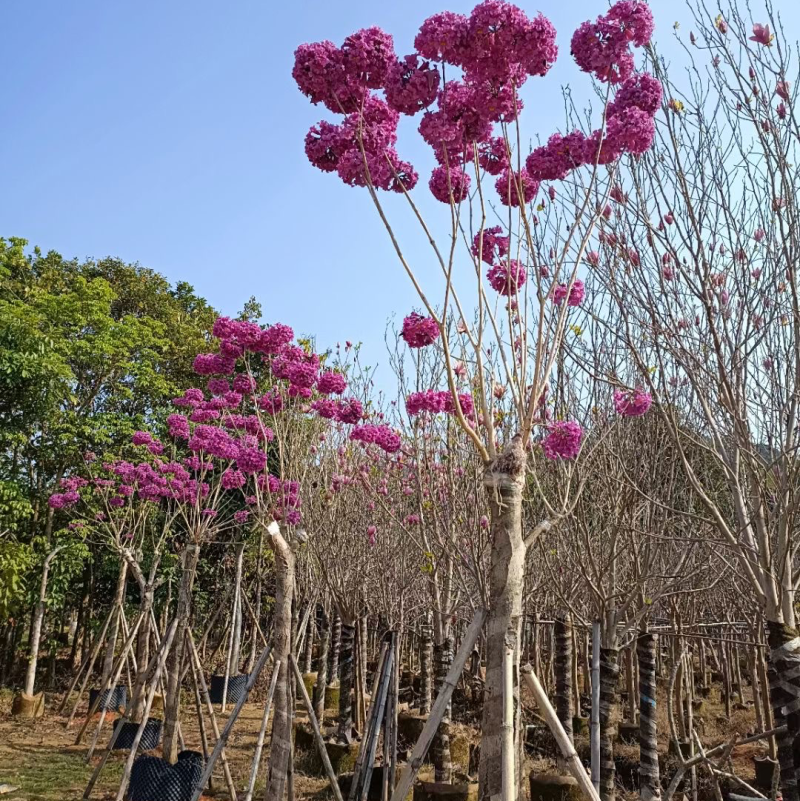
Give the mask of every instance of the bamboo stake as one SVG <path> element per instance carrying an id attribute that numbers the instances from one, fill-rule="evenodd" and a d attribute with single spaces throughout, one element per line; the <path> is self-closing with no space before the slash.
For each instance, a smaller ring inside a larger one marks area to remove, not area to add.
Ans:
<path id="1" fill-rule="evenodd" d="M 115 801 L 122 801 L 126 791 L 128 782 L 132 768 L 144 730 L 148 721 L 158 680 L 165 668 L 167 658 L 173 642 L 174 636 L 178 627 L 177 617 L 171 624 L 166 636 L 162 642 L 163 648 L 156 668 L 156 672 L 149 688 L 142 720 L 139 726 L 126 761 L 122 780 Z M 121 725 L 116 731 L 121 731 Z"/>
<path id="2" fill-rule="evenodd" d="M 86 673 L 73 708 L 66 726 L 67 729 L 71 723 L 78 705 L 91 675 L 93 667 L 102 646 L 104 638 L 110 624 L 112 615 L 118 610 L 114 606 L 107 616 L 96 641 L 91 653 L 86 655 L 67 692 L 61 702 L 57 710 L 57 714 L 61 714 L 80 677 L 86 668 Z"/>
<path id="3" fill-rule="evenodd" d="M 148 718 L 157 677 L 163 669 L 172 641 L 177 623 L 175 621 L 173 626 L 169 629 L 161 647 L 152 657 L 147 669 L 147 673 L 154 669 L 155 673 L 146 704 L 146 708 L 130 753 L 134 755 Z M 83 799 L 88 799 L 97 780 L 111 753 L 122 726 L 120 725 L 114 729 L 105 750 L 88 783 L 83 795 Z M 123 791 L 130 772 L 130 768 L 126 766 L 126 770 L 119 790 Z"/>
<path id="4" fill-rule="evenodd" d="M 409 762 L 404 769 L 391 797 L 391 801 L 404 801 L 422 764 L 451 698 L 473 646 L 480 632 L 487 614 L 485 609 L 479 608 L 476 612 L 463 640 L 432 708 L 431 713 L 413 750 Z"/>
<path id="5" fill-rule="evenodd" d="M 125 663 L 125 658 L 128 650 L 131 646 L 135 637 L 142 619 L 142 615 L 139 615 L 123 647 L 122 653 L 119 658 L 117 667 L 112 678 L 111 675 L 101 687 L 97 697 L 89 709 L 85 720 L 75 740 L 75 745 L 79 745 L 93 715 L 102 701 L 105 690 L 116 685 L 118 681 Z M 88 763 L 91 756 L 106 714 L 105 704 L 94 738 L 93 743 L 86 761 Z"/>
<path id="6" fill-rule="evenodd" d="M 514 750 L 514 712 L 513 681 L 514 649 L 512 644 L 506 642 L 503 654 L 503 705 L 501 750 L 502 768 L 502 801 L 515 801 L 516 793 L 516 786 Z"/>
<path id="7" fill-rule="evenodd" d="M 309 697 L 298 668 L 292 655 L 290 653 L 289 660 L 290 664 L 295 674 L 304 704 L 305 704 L 314 734 L 316 744 L 332 790 L 336 801 L 343 801 L 341 791 L 338 785 L 337 778 L 332 766 L 330 760 L 320 729 L 319 723 L 314 712 L 312 703 Z"/>
<path id="8" fill-rule="evenodd" d="M 279 674 L 280 660 L 278 660 L 273 667 L 273 672 L 261 725 L 256 745 L 248 788 L 243 801 L 252 801 L 252 797 L 260 763 L 268 720 L 272 702 Z"/>
<path id="9" fill-rule="evenodd" d="M 202 666 L 197 649 L 192 638 L 191 631 L 187 628 L 186 632 L 188 641 L 200 683 L 203 698 L 211 721 L 212 728 L 218 744 L 220 740 L 220 731 L 217 722 L 216 717 L 202 670 Z M 232 801 L 236 801 L 237 798 L 235 788 L 226 755 L 223 750 L 220 755 L 223 767 L 224 775 Z"/>
<path id="10" fill-rule="evenodd" d="M 353 777 L 349 792 L 348 801 L 355 801 L 358 787 L 363 771 L 368 750 L 376 728 L 377 696 L 374 696 L 371 705 L 367 729 L 364 734 L 353 772 Z M 378 669 L 376 673 L 376 678 L 382 678 L 389 656 L 387 643 L 383 643 L 379 658 Z M 357 667 L 360 660 L 356 660 Z"/>
<path id="11" fill-rule="evenodd" d="M 550 703 L 546 693 L 539 682 L 530 665 L 522 667 L 522 676 L 535 698 L 538 706 L 550 729 L 561 751 L 570 772 L 577 781 L 584 795 L 593 801 L 600 801 L 599 793 L 584 768 L 582 763 L 561 724 L 555 711 Z"/>
<path id="12" fill-rule="evenodd" d="M 363 782 L 359 797 L 360 801 L 366 801 L 374 768 L 374 763 L 380 729 L 380 722 L 384 715 L 390 678 L 391 678 L 394 661 L 394 648 L 390 645 L 387 654 L 386 659 L 380 679 L 380 683 L 377 689 L 377 698 L 374 704 L 375 710 L 375 715 L 372 734 L 367 743 L 367 751 Z"/>
<path id="13" fill-rule="evenodd" d="M 206 764 L 203 774 L 191 797 L 191 801 L 198 801 L 211 774 L 215 763 L 224 748 L 233 726 L 241 711 L 270 653 L 269 645 L 264 650 L 248 680 L 243 693 L 230 715 L 210 757 Z"/>
<path id="14" fill-rule="evenodd" d="M 209 756 L 208 742 L 204 718 L 202 711 L 202 705 L 194 661 L 190 658 L 189 663 L 192 677 L 193 695 L 195 703 L 195 708 L 198 720 L 198 724 L 204 761 L 208 761 Z M 210 777 L 209 782 L 209 790 L 213 791 L 212 779 Z"/>

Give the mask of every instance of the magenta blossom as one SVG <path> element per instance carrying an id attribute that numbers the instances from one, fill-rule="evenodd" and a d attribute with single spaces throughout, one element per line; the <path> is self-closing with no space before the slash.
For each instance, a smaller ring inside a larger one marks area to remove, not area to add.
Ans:
<path id="1" fill-rule="evenodd" d="M 346 380 L 342 374 L 334 371 L 326 371 L 320 375 L 317 381 L 317 390 L 322 394 L 342 394 L 345 390 L 347 386 Z"/>
<path id="2" fill-rule="evenodd" d="M 388 426 L 384 425 L 363 425 L 354 427 L 350 435 L 350 440 L 359 441 L 376 445 L 387 453 L 395 453 L 400 449 L 401 443 L 401 439 L 399 434 Z"/>
<path id="3" fill-rule="evenodd" d="M 515 207 L 529 203 L 534 199 L 539 189 L 539 182 L 530 176 L 525 168 L 517 172 L 506 169 L 497 180 L 495 185 L 501 202 L 505 205 Z"/>
<path id="4" fill-rule="evenodd" d="M 509 263 L 504 262 L 493 266 L 487 272 L 487 279 L 494 290 L 500 294 L 506 296 L 512 296 L 517 294 L 522 286 L 527 280 L 527 273 L 525 267 L 521 262 L 512 259 Z"/>
<path id="5" fill-rule="evenodd" d="M 641 388 L 637 388 L 631 391 L 623 390 L 614 391 L 614 405 L 616 410 L 620 415 L 630 417 L 637 417 L 642 416 L 647 413 L 652 403 L 652 396 Z"/>
<path id="6" fill-rule="evenodd" d="M 585 296 L 585 286 L 581 280 L 576 279 L 570 288 L 565 284 L 560 284 L 554 288 L 553 299 L 555 304 L 560 305 L 567 298 L 567 305 L 571 307 L 576 307 L 580 305 Z"/>
<path id="7" fill-rule="evenodd" d="M 413 312 L 404 319 L 401 332 L 401 336 L 410 348 L 421 348 L 429 345 L 436 341 L 440 335 L 439 327 L 435 320 L 429 317 L 425 317 L 415 312 Z"/>
<path id="8" fill-rule="evenodd" d="M 580 452 L 583 432 L 579 424 L 574 421 L 560 421 L 549 425 L 549 432 L 542 442 L 545 458 L 552 460 L 576 458 Z"/>
<path id="9" fill-rule="evenodd" d="M 435 198 L 441 202 L 450 204 L 451 200 L 455 203 L 461 202 L 467 198 L 471 181 L 471 177 L 458 167 L 449 167 L 439 166 L 433 170 L 429 185 L 431 191 Z"/>
<path id="10" fill-rule="evenodd" d="M 475 257 L 490 265 L 503 258 L 508 254 L 510 240 L 508 236 L 502 236 L 503 229 L 499 226 L 494 226 L 478 232 L 473 239 L 472 252 Z"/>

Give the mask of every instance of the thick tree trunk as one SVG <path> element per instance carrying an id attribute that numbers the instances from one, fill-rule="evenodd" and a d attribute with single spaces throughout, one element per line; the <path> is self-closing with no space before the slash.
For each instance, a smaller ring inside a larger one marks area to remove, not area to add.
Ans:
<path id="1" fill-rule="evenodd" d="M 342 621 L 337 609 L 335 609 L 333 615 L 333 622 L 331 634 L 330 661 L 329 674 L 328 679 L 330 684 L 335 683 L 339 677 L 339 666 L 341 643 Z"/>
<path id="2" fill-rule="evenodd" d="M 565 732 L 571 741 L 573 740 L 572 678 L 572 625 L 571 616 L 568 612 L 557 615 L 554 624 L 556 645 L 555 662 L 555 689 L 556 711 Z"/>
<path id="3" fill-rule="evenodd" d="M 112 608 L 118 609 L 119 613 L 113 617 L 107 636 L 107 642 L 100 681 L 100 687 L 105 688 L 112 674 L 116 644 L 120 627 L 120 615 L 122 611 L 126 587 L 128 566 L 127 562 L 123 559 L 121 563 Z"/>
<path id="4" fill-rule="evenodd" d="M 615 766 L 613 748 L 613 741 L 614 731 L 612 727 L 612 717 L 617 701 L 617 686 L 619 677 L 618 648 L 601 648 L 600 661 L 600 794 L 602 801 L 615 801 Z"/>
<path id="5" fill-rule="evenodd" d="M 24 692 L 31 697 L 34 693 L 37 663 L 43 622 L 46 609 L 46 597 L 50 566 L 53 560 L 61 548 L 57 547 L 50 552 L 44 560 L 40 585 L 39 599 L 35 608 L 30 640 L 30 652 Z"/>
<path id="6" fill-rule="evenodd" d="M 452 775 L 452 767 L 449 730 L 451 710 L 452 705 L 448 704 L 438 728 L 432 744 L 433 755 L 433 762 L 435 770 L 435 781 L 450 783 Z M 454 655 L 452 638 L 446 636 L 442 643 L 435 646 L 434 651 L 436 691 L 437 696 L 442 690 L 448 673 L 451 667 Z"/>
<path id="7" fill-rule="evenodd" d="M 503 790 L 503 720 L 504 654 L 507 646 L 512 647 L 517 659 L 519 654 L 525 557 L 526 549 L 522 534 L 522 492 L 525 476 L 526 456 L 521 437 L 515 436 L 501 456 L 485 467 L 484 478 L 491 518 L 491 549 L 489 583 L 489 613 L 486 625 L 486 677 L 481 729 L 482 733 L 479 772 L 479 796 L 482 801 L 499 798 Z M 515 741 L 520 733 L 515 723 Z"/>
<path id="8" fill-rule="evenodd" d="M 354 653 L 355 627 L 351 621 L 341 619 L 339 664 L 340 670 L 340 689 L 338 730 L 337 735 L 339 740 L 344 743 L 351 743 L 353 735 L 353 693 L 355 674 Z"/>
<path id="9" fill-rule="evenodd" d="M 294 696 L 290 679 L 289 655 L 292 647 L 292 604 L 294 593 L 295 559 L 291 549 L 279 531 L 277 524 L 272 524 L 273 529 L 270 533 L 269 544 L 274 553 L 276 576 L 276 595 L 273 616 L 273 652 L 275 661 L 280 660 L 280 671 L 274 698 L 274 716 L 270 749 L 269 773 L 264 801 L 283 801 L 286 788 L 292 742 L 292 723 L 294 704 Z"/>
<path id="10" fill-rule="evenodd" d="M 150 658 L 151 614 L 154 602 L 154 590 L 151 586 L 142 591 L 140 610 L 143 617 L 137 637 L 137 653 L 136 658 L 138 673 L 137 682 L 142 681 L 141 674 L 146 673 Z M 130 721 L 141 722 L 146 702 L 146 693 L 142 691 L 132 704 L 129 714 Z"/>
<path id="11" fill-rule="evenodd" d="M 426 621 L 421 627 L 420 650 L 420 704 L 419 709 L 421 714 L 427 715 L 431 710 L 433 695 L 433 673 L 432 669 L 433 653 L 433 639 L 432 626 Z"/>
<path id="12" fill-rule="evenodd" d="M 640 757 L 640 796 L 643 801 L 660 801 L 660 781 L 657 745 L 656 696 L 656 643 L 654 635 L 644 632 L 637 637 L 637 651 L 639 670 L 640 698 L 639 703 Z"/>
<path id="13" fill-rule="evenodd" d="M 192 604 L 192 591 L 200 550 L 198 545 L 191 543 L 185 546 L 182 556 L 182 571 L 175 616 L 178 621 L 169 655 L 169 661 L 164 708 L 164 719 L 162 753 L 164 759 L 171 763 L 176 762 L 178 754 L 178 725 L 180 713 L 180 689 L 185 641 L 185 632 L 189 622 Z"/>
<path id="14" fill-rule="evenodd" d="M 320 634 L 320 649 L 317 664 L 317 674 L 316 683 L 314 689 L 314 703 L 315 713 L 318 721 L 322 722 L 323 720 L 325 705 L 325 692 L 328 681 L 328 662 L 331 634 L 329 621 L 323 607 L 321 622 L 322 628 Z"/>
<path id="15" fill-rule="evenodd" d="M 799 801 L 798 783 L 793 753 L 793 743 L 800 730 L 800 639 L 796 630 L 784 624 L 767 620 L 767 633 L 769 649 L 769 669 L 770 697 L 775 727 L 786 725 L 785 732 L 777 736 L 777 754 L 780 770 L 780 784 L 783 801 Z"/>

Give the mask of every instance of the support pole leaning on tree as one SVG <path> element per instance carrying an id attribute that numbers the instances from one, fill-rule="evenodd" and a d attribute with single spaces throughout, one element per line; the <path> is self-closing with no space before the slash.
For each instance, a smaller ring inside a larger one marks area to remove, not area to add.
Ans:
<path id="1" fill-rule="evenodd" d="M 453 692 L 486 618 L 488 612 L 484 609 L 477 609 L 462 642 L 421 734 L 414 747 L 409 761 L 402 773 L 399 781 L 391 796 L 391 801 L 404 801 L 422 765 L 440 722 L 446 711 Z"/>
<path id="2" fill-rule="evenodd" d="M 577 782 L 584 795 L 592 801 L 600 801 L 599 794 L 589 777 L 573 745 L 560 722 L 556 713 L 539 681 L 530 665 L 526 665 L 522 670 L 522 677 L 528 687 L 531 691 L 543 716 L 561 751 L 570 772 Z"/>
<path id="3" fill-rule="evenodd" d="M 259 675 L 269 656 L 270 648 L 266 646 L 256 664 L 254 671 L 250 675 L 244 690 L 226 723 L 224 728 L 206 765 L 202 776 L 192 795 L 191 801 L 199 801 L 205 786 L 213 770 L 214 765 L 224 748 L 233 727 Z"/>

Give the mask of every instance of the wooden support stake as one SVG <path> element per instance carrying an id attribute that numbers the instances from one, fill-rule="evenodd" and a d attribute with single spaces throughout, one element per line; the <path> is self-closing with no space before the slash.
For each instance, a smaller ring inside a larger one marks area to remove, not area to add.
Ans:
<path id="1" fill-rule="evenodd" d="M 255 750 L 248 788 L 243 801 L 252 801 L 252 797 L 260 763 L 268 720 L 272 702 L 279 675 L 280 660 L 278 660 L 273 667 L 273 672 L 271 682 L 266 701 L 265 708 Z"/>
<path id="2" fill-rule="evenodd" d="M 523 679 L 531 691 L 544 718 L 559 747 L 570 772 L 577 781 L 582 792 L 592 801 L 600 801 L 599 794 L 586 772 L 584 767 L 563 727 L 544 690 L 529 664 L 522 668 Z"/>
<path id="3" fill-rule="evenodd" d="M 451 697 L 487 615 L 487 610 L 477 609 L 434 704 L 430 715 L 412 752 L 411 759 L 402 772 L 400 779 L 391 796 L 391 801 L 404 801 L 417 775 L 438 728 L 440 721 L 444 717 Z"/>
<path id="4" fill-rule="evenodd" d="M 191 797 L 191 801 L 199 801 L 200 797 L 213 770 L 214 765 L 223 750 L 234 724 L 240 713 L 270 653 L 270 649 L 268 645 L 262 653 L 253 671 L 249 677 L 243 693 L 230 715 L 210 757 L 206 764 L 202 777 Z"/>

